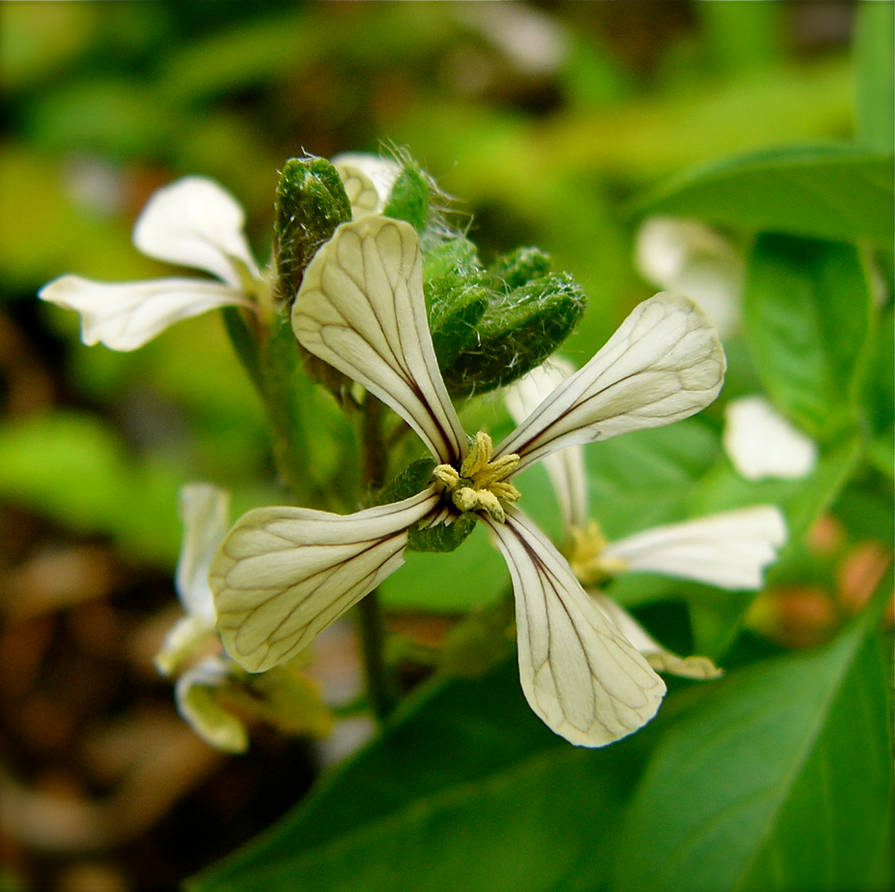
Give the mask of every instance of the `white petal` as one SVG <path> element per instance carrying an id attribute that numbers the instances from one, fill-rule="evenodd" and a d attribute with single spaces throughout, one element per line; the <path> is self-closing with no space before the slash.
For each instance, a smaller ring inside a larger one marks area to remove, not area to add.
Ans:
<path id="1" fill-rule="evenodd" d="M 447 393 L 432 346 L 423 294 L 421 253 L 417 233 L 408 223 L 372 215 L 339 226 L 333 238 L 319 250 L 306 271 L 292 310 L 292 324 L 297 338 L 306 349 L 358 382 L 401 415 L 441 462 L 454 463 L 466 453 L 466 436 Z"/>
<path id="2" fill-rule="evenodd" d="M 754 481 L 769 477 L 797 479 L 812 473 L 817 461 L 817 445 L 775 410 L 767 400 L 760 396 L 751 396 L 731 401 L 726 408 L 726 425 L 723 436 L 723 444 L 736 470 L 745 478 Z"/>
<path id="3" fill-rule="evenodd" d="M 400 166 L 393 160 L 363 153 L 344 153 L 333 158 L 332 162 L 342 179 L 344 187 L 350 203 L 354 220 L 368 213 L 380 213 L 388 199 L 392 187 L 400 172 Z"/>
<path id="4" fill-rule="evenodd" d="M 213 618 L 209 620 L 195 616 L 182 616 L 171 628 L 166 636 L 162 647 L 154 657 L 155 666 L 162 675 L 173 676 L 181 666 L 195 658 L 198 649 L 207 646 L 210 640 L 217 641 Z"/>
<path id="5" fill-rule="evenodd" d="M 758 589 L 763 585 L 763 570 L 777 558 L 777 551 L 786 541 L 787 533 L 783 514 L 775 506 L 761 505 L 712 515 L 686 522 L 654 528 L 608 545 L 602 556 L 622 560 L 629 570 L 661 573 L 680 578 L 690 579 L 733 590 Z"/>
<path id="6" fill-rule="evenodd" d="M 229 516 L 229 492 L 206 483 L 191 483 L 182 487 L 180 493 L 180 511 L 183 528 L 183 535 L 176 575 L 176 588 L 187 614 L 205 621 L 213 627 L 215 620 L 215 611 L 208 576 L 212 560 L 230 525 Z"/>
<path id="7" fill-rule="evenodd" d="M 666 672 L 687 678 L 702 679 L 716 678 L 723 674 L 708 657 L 694 656 L 683 658 L 660 645 L 630 614 L 608 597 L 598 592 L 589 592 L 603 611 L 607 614 L 627 640 L 631 642 L 656 671 Z"/>
<path id="8" fill-rule="evenodd" d="M 555 449 L 611 437 L 630 431 L 665 425 L 690 416 L 713 401 L 723 382 L 726 360 L 716 332 L 704 313 L 691 301 L 680 296 L 661 293 L 637 306 L 607 343 L 583 368 L 564 381 L 496 450 L 495 457 L 509 453 L 520 453 L 520 470 Z"/>
<path id="9" fill-rule="evenodd" d="M 228 534 L 212 564 L 210 580 L 218 616 L 218 629 L 229 655 L 248 671 L 262 671 L 284 662 L 306 647 L 321 630 L 353 605 L 402 564 L 408 528 L 431 512 L 441 500 L 431 487 L 408 499 L 345 516 L 303 508 L 275 507 L 256 509 L 243 516 Z"/>
<path id="10" fill-rule="evenodd" d="M 245 268 L 254 279 L 260 276 L 243 231 L 245 217 L 242 208 L 230 193 L 213 180 L 197 176 L 187 176 L 159 189 L 152 195 L 136 222 L 132 239 L 137 248 L 146 255 L 175 264 L 206 270 L 234 287 L 239 287 L 242 280 L 241 267 Z"/>
<path id="11" fill-rule="evenodd" d="M 217 689 L 227 681 L 228 667 L 225 661 L 212 657 L 202 661 L 179 678 L 175 686 L 175 699 L 179 713 L 192 727 L 200 737 L 212 746 L 225 752 L 238 753 L 246 751 L 249 742 L 247 730 L 241 720 L 222 707 L 217 697 Z"/>
<path id="12" fill-rule="evenodd" d="M 732 248 L 718 233 L 698 221 L 664 216 L 654 216 L 646 219 L 638 229 L 635 239 L 635 265 L 643 278 L 661 288 L 675 288 L 682 272 L 692 258 L 700 256 L 729 256 L 733 254 Z"/>
<path id="13" fill-rule="evenodd" d="M 488 523 L 510 570 L 515 593 L 520 675 L 523 690 L 532 709 L 550 728 L 573 743 L 590 747 L 606 745 L 640 728 L 655 715 L 666 687 L 647 662 L 587 595 L 561 555 L 529 519 L 517 509 L 510 509 L 506 524 Z"/>
<path id="14" fill-rule="evenodd" d="M 240 291 L 223 284 L 199 279 L 172 278 L 126 283 L 102 283 L 71 275 L 65 275 L 45 285 L 39 292 L 39 297 L 64 308 L 80 312 L 82 319 L 82 341 L 89 345 L 100 342 L 117 351 L 131 351 L 142 346 L 172 324 L 216 308 L 246 303 Z"/>
<path id="15" fill-rule="evenodd" d="M 542 461 L 552 482 L 563 517 L 565 529 L 574 526 L 584 530 L 588 520 L 588 495 L 582 447 L 575 445 L 549 454 Z M 512 417 L 519 425 L 567 377 L 575 371 L 573 365 L 558 357 L 554 357 L 531 371 L 504 391 L 505 402 Z"/>

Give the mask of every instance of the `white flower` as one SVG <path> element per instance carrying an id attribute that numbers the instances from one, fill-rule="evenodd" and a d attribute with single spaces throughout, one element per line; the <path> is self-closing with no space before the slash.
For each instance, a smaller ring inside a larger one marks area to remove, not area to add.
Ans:
<path id="1" fill-rule="evenodd" d="M 254 308 L 259 301 L 269 302 L 270 281 L 257 267 L 244 234 L 245 214 L 235 198 L 215 181 L 201 176 L 186 176 L 156 191 L 140 214 L 133 231 L 133 242 L 140 252 L 156 259 L 209 272 L 218 280 L 181 277 L 122 283 L 103 283 L 72 275 L 63 275 L 44 286 L 38 294 L 42 299 L 81 314 L 83 343 L 91 345 L 101 342 L 111 349 L 126 351 L 138 349 L 174 323 L 211 310 L 232 305 Z M 381 210 L 401 168 L 393 161 L 368 155 L 346 154 L 334 160 L 345 187 L 355 218 Z"/>
<path id="2" fill-rule="evenodd" d="M 763 396 L 750 396 L 731 401 L 725 408 L 726 424 L 722 440 L 725 449 L 736 470 L 748 480 L 757 481 L 768 477 L 798 479 L 812 473 L 817 461 L 817 445 L 775 410 Z"/>
<path id="3" fill-rule="evenodd" d="M 427 324 L 419 240 L 411 225 L 373 215 L 342 225 L 309 265 L 293 308 L 293 328 L 303 347 L 355 380 L 397 412 L 416 431 L 439 463 L 433 484 L 409 499 L 344 516 L 295 507 L 262 508 L 244 515 L 231 530 L 213 562 L 210 579 L 225 648 L 246 669 L 257 672 L 284 661 L 304 648 L 315 635 L 401 565 L 411 527 L 453 519 L 462 510 L 474 510 L 489 529 L 509 568 L 516 597 L 520 679 L 530 706 L 552 729 L 574 743 L 589 746 L 605 745 L 639 728 L 655 714 L 665 690 L 660 678 L 581 588 L 565 559 L 512 502 L 519 495 L 508 479 L 528 464 L 566 445 L 592 441 L 685 418 L 712 402 L 721 386 L 726 361 L 715 332 L 697 307 L 684 298 L 660 294 L 636 307 L 603 349 L 583 368 L 552 393 L 494 450 L 486 434 L 479 433 L 471 447 L 441 378 Z"/>
<path id="4" fill-rule="evenodd" d="M 42 299 L 80 313 L 82 318 L 82 341 L 90 345 L 100 342 L 115 350 L 128 351 L 139 348 L 174 323 L 226 305 L 253 306 L 257 294 L 268 287 L 254 261 L 243 232 L 244 212 L 234 198 L 216 182 L 203 177 L 187 176 L 156 191 L 134 225 L 133 240 L 136 247 L 150 257 L 207 271 L 220 281 L 182 277 L 113 284 L 98 282 L 67 274 L 45 285 L 38 294 Z"/>
<path id="5" fill-rule="evenodd" d="M 229 494 L 209 484 L 191 483 L 181 488 L 180 501 L 183 536 L 175 583 L 185 615 L 172 627 L 155 659 L 156 666 L 164 676 L 178 676 L 175 686 L 175 700 L 179 713 L 207 743 L 226 752 L 244 752 L 248 746 L 248 734 L 243 722 L 222 706 L 217 695 L 219 690 L 231 681 L 233 663 L 221 654 L 208 655 L 183 672 L 183 668 L 204 652 L 219 646 L 215 626 L 216 617 L 208 577 L 211 561 L 229 526 Z"/>
<path id="6" fill-rule="evenodd" d="M 722 338 L 732 334 L 739 325 L 739 307 L 743 276 L 743 261 L 730 245 L 712 229 L 696 221 L 657 216 L 646 219 L 639 228 L 635 240 L 635 264 L 643 278 L 659 287 L 685 295 L 699 304 L 713 322 Z"/>
<path id="7" fill-rule="evenodd" d="M 786 541 L 786 526 L 781 511 L 774 506 L 760 505 L 653 528 L 614 542 L 607 542 L 588 514 L 586 481 L 582 450 L 574 446 L 545 458 L 545 466 L 557 495 L 565 525 L 571 567 L 586 586 L 606 576 L 628 571 L 653 572 L 702 582 L 729 589 L 760 589 L 765 568 L 776 559 L 777 551 Z M 625 610 L 597 590 L 589 591 L 632 644 L 645 655 L 655 669 L 693 677 L 708 678 L 720 673 L 709 660 L 702 657 L 682 658 L 660 647 Z M 535 369 L 505 391 L 505 400 L 510 413 L 517 421 L 528 414 L 551 391 L 573 372 L 573 366 L 555 357 L 542 366 Z"/>

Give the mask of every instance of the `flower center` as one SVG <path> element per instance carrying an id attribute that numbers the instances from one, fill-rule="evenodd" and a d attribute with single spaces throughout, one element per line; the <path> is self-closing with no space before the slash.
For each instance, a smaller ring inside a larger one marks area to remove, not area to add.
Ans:
<path id="1" fill-rule="evenodd" d="M 516 487 L 506 481 L 519 463 L 519 456 L 515 454 L 506 455 L 492 461 L 493 445 L 489 435 L 481 431 L 476 434 L 474 443 L 458 472 L 453 466 L 446 464 L 437 465 L 433 473 L 436 481 L 441 484 L 455 507 L 462 512 L 471 511 L 485 511 L 493 521 L 504 522 L 506 518 L 504 503 L 516 502 L 522 496 Z"/>
<path id="2" fill-rule="evenodd" d="M 625 564 L 620 558 L 604 557 L 602 553 L 608 542 L 595 521 L 589 520 L 586 529 L 575 526 L 569 528 L 569 540 L 564 550 L 570 565 L 577 578 L 585 585 L 594 584 L 625 569 Z"/>

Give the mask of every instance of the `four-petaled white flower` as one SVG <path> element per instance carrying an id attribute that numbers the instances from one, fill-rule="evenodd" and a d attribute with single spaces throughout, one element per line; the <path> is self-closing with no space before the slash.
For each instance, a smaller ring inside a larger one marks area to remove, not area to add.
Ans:
<path id="1" fill-rule="evenodd" d="M 477 435 L 472 446 L 451 403 L 436 360 L 426 316 L 419 239 L 411 225 L 372 214 L 341 226 L 309 264 L 293 308 L 292 326 L 301 344 L 386 403 L 419 435 L 439 464 L 432 484 L 409 499 L 344 516 L 296 507 L 264 507 L 245 514 L 228 534 L 212 565 L 210 579 L 218 615 L 218 627 L 227 652 L 249 671 L 261 671 L 285 661 L 306 647 L 315 635 L 401 565 L 411 528 L 449 520 L 470 509 L 489 529 L 510 570 L 516 601 L 520 679 L 528 703 L 549 727 L 575 744 L 600 747 L 632 732 L 653 717 L 666 690 L 661 678 L 582 588 L 563 556 L 512 501 L 519 495 L 508 479 L 555 450 L 685 418 L 712 402 L 721 386 L 726 362 L 715 331 L 700 310 L 688 299 L 661 294 L 637 306 L 601 351 L 552 393 L 494 450 L 486 434 Z"/>
<path id="2" fill-rule="evenodd" d="M 137 219 L 133 233 L 134 246 L 149 257 L 210 272 L 218 281 L 199 278 L 175 277 L 124 283 L 103 283 L 68 274 L 51 281 L 39 291 L 40 298 L 82 315 L 82 341 L 89 346 L 100 342 L 113 350 L 130 351 L 141 347 L 174 323 L 225 306 L 241 306 L 251 309 L 271 302 L 271 275 L 258 269 L 243 231 L 246 216 L 236 199 L 214 180 L 198 176 L 187 176 L 156 190 Z M 336 164 L 344 183 L 355 218 L 381 209 L 399 169 L 394 162 L 373 156 L 351 155 Z"/>
<path id="3" fill-rule="evenodd" d="M 171 629 L 155 659 L 156 667 L 166 676 L 178 676 L 175 686 L 175 699 L 179 713 L 207 743 L 226 752 L 244 752 L 248 746 L 248 733 L 243 722 L 219 703 L 215 691 L 229 682 L 234 668 L 230 660 L 219 653 L 212 653 L 182 671 L 183 667 L 193 662 L 197 656 L 211 649 L 220 648 L 215 627 L 216 615 L 208 575 L 213 556 L 229 527 L 229 493 L 209 484 L 193 483 L 182 487 L 180 498 L 183 538 L 175 579 L 175 586 L 185 614 Z"/>
<path id="4" fill-rule="evenodd" d="M 612 543 L 606 540 L 589 515 L 587 489 L 582 448 L 573 446 L 545 457 L 544 464 L 557 495 L 565 526 L 569 564 L 584 585 L 592 585 L 606 577 L 627 571 L 653 572 L 702 582 L 733 590 L 761 588 L 765 568 L 776 559 L 777 551 L 786 541 L 786 526 L 782 513 L 776 506 L 758 505 L 649 529 Z M 695 678 L 716 677 L 720 672 L 707 657 L 679 657 L 656 642 L 623 608 L 595 588 L 587 591 L 615 622 L 624 636 L 641 651 L 655 669 Z M 556 356 L 505 390 L 505 401 L 511 415 L 519 422 L 575 371 L 573 367 Z"/>

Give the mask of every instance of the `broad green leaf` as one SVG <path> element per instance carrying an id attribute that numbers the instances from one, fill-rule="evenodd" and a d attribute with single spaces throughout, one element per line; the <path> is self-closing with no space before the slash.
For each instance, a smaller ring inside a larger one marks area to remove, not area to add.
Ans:
<path id="1" fill-rule="evenodd" d="M 851 245 L 764 234 L 757 239 L 750 256 L 744 293 L 743 320 L 746 338 L 760 378 L 777 407 L 814 437 L 828 437 L 854 421 L 853 393 L 855 374 L 868 334 L 872 301 L 866 273 L 857 249 Z"/>
<path id="2" fill-rule="evenodd" d="M 888 670 L 872 621 L 873 613 L 866 613 L 828 646 L 812 652 L 785 655 L 734 672 L 713 686 L 712 693 L 672 728 L 657 747 L 632 804 L 615 853 L 612 890 L 677 889 L 699 892 L 734 890 L 888 889 L 891 869 L 880 875 L 881 848 L 889 846 L 892 776 L 888 710 Z M 891 572 L 885 584 L 891 591 Z"/>
<path id="3" fill-rule="evenodd" d="M 864 2 L 856 6 L 855 42 L 857 81 L 856 109 L 858 142 L 871 148 L 890 153 L 895 149 L 895 115 L 892 110 L 895 105 L 895 83 L 893 79 L 893 60 L 895 56 L 893 11 L 895 7 L 891 2 Z"/>
<path id="4" fill-rule="evenodd" d="M 648 198 L 640 208 L 642 212 L 694 217 L 713 223 L 753 229 L 848 241 L 867 239 L 888 249 L 893 239 L 893 165 L 891 157 L 860 148 L 829 146 L 779 149 L 708 164 L 672 181 Z"/>
<path id="5" fill-rule="evenodd" d="M 573 748 L 553 735 L 530 713 L 521 694 L 515 664 L 507 664 L 482 679 L 458 681 L 430 689 L 429 695 L 404 711 L 379 739 L 320 786 L 303 807 L 297 808 L 265 835 L 187 884 L 193 892 L 233 892 L 263 888 L 269 892 L 298 889 L 393 890 L 552 890 L 567 886 L 582 858 L 600 847 L 618 820 L 618 811 L 640 763 L 634 739 L 600 751 Z M 600 870 L 592 878 L 591 888 L 600 880 Z"/>

